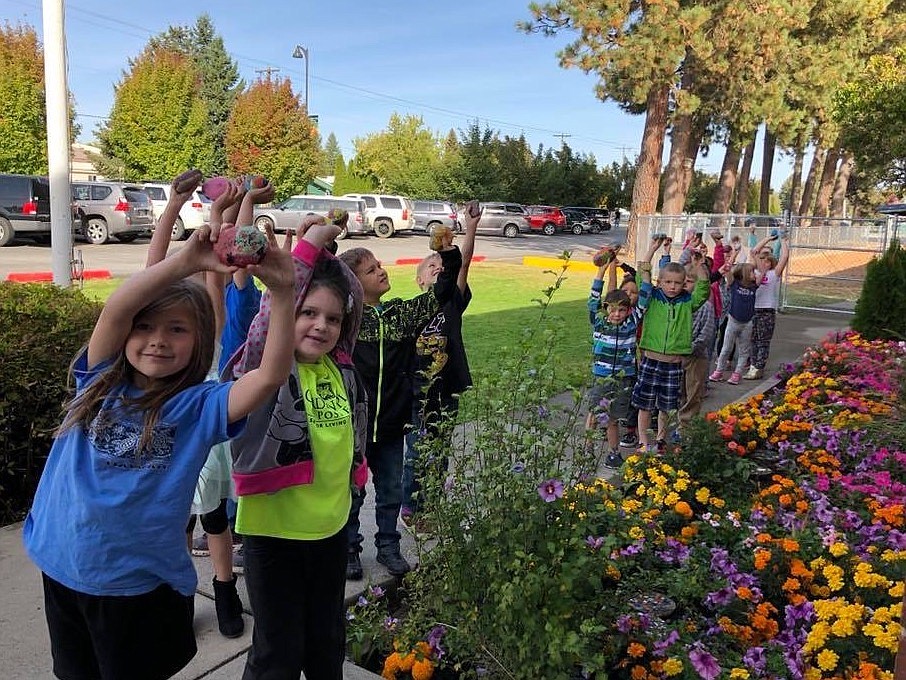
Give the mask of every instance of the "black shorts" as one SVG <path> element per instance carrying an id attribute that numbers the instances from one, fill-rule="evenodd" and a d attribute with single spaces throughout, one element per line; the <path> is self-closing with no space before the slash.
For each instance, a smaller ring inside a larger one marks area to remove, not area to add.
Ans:
<path id="1" fill-rule="evenodd" d="M 165 584 L 148 593 L 134 596 L 96 596 L 74 591 L 43 574 L 46 618 L 50 635 L 54 674 L 62 680 L 119 680 L 126 678 L 137 680 L 165 680 L 187 665 L 197 652 L 193 628 L 194 598 L 184 596 Z"/>
<path id="2" fill-rule="evenodd" d="M 604 378 L 595 376 L 591 387 L 586 395 L 586 407 L 589 413 L 595 414 L 602 410 L 601 403 L 602 399 L 606 399 L 610 402 L 607 411 L 611 421 L 628 418 L 630 409 L 632 392 L 635 382 L 635 377 L 616 377 Z"/>

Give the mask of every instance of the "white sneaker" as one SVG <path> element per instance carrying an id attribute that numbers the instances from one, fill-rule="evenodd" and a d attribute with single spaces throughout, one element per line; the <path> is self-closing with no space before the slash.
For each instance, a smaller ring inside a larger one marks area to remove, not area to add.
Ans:
<path id="1" fill-rule="evenodd" d="M 763 375 L 763 370 L 756 368 L 753 364 L 748 370 L 743 377 L 743 378 L 747 380 L 751 380 L 760 379 Z"/>

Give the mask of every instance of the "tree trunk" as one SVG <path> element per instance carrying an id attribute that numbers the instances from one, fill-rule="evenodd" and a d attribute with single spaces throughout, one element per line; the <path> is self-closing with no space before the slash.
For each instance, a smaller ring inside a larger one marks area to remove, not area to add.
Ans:
<path id="1" fill-rule="evenodd" d="M 827 217 L 829 213 L 829 207 L 831 196 L 833 191 L 835 174 L 840 154 L 839 149 L 833 148 L 828 151 L 816 196 L 815 211 L 815 215 L 821 217 Z"/>
<path id="2" fill-rule="evenodd" d="M 694 177 L 695 165 L 701 144 L 707 125 L 707 121 L 700 116 L 694 116 L 691 133 L 688 142 L 688 146 L 685 158 L 691 160 L 691 163 L 684 163 L 683 167 L 681 193 L 683 206 L 685 206 L 686 199 Z"/>
<path id="3" fill-rule="evenodd" d="M 646 120 L 637 164 L 629 223 L 627 230 L 627 255 L 631 262 L 635 255 L 636 235 L 639 229 L 639 216 L 652 214 L 656 211 L 659 188 L 659 183 L 663 150 L 667 124 L 669 85 L 659 85 L 651 88 L 647 98 Z"/>
<path id="4" fill-rule="evenodd" d="M 809 172 L 804 187 L 798 213 L 800 215 L 808 215 L 812 214 L 812 205 L 814 197 L 815 186 L 819 175 L 822 171 L 828 150 L 818 146 L 815 151 L 811 162 Z"/>
<path id="5" fill-rule="evenodd" d="M 798 140 L 794 155 L 794 162 L 788 209 L 792 215 L 798 215 L 802 192 L 802 172 L 804 161 L 804 140 Z"/>
<path id="6" fill-rule="evenodd" d="M 764 215 L 769 214 L 770 205 L 771 181 L 772 177 L 774 157 L 776 145 L 776 136 L 766 127 L 763 149 L 762 168 L 759 207 L 759 212 Z"/>
<path id="7" fill-rule="evenodd" d="M 751 167 L 753 161 L 754 149 L 757 137 L 757 128 L 750 141 L 744 150 L 742 164 L 736 184 L 736 198 L 734 210 L 736 214 L 744 215 L 747 211 L 748 195 L 750 180 Z"/>
<path id="8" fill-rule="evenodd" d="M 671 137 L 671 147 L 669 160 L 664 173 L 664 196 L 661 211 L 663 215 L 677 215 L 683 212 L 685 196 L 682 190 L 684 181 L 684 165 L 691 165 L 693 159 L 688 157 L 687 153 L 692 132 L 692 114 L 675 116 Z"/>
<path id="9" fill-rule="evenodd" d="M 831 216 L 837 218 L 843 218 L 847 216 L 844 213 L 845 199 L 848 187 L 848 183 L 854 166 L 854 152 L 847 151 L 843 154 L 843 158 L 839 168 L 834 186 L 831 204 Z"/>
<path id="10" fill-rule="evenodd" d="M 736 182 L 741 151 L 737 133 L 731 129 L 727 142 L 726 150 L 713 205 L 712 212 L 716 214 L 724 214 L 728 212 Z"/>

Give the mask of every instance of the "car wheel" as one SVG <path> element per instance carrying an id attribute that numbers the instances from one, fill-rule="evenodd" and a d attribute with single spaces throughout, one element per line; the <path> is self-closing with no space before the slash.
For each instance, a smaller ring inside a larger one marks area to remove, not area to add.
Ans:
<path id="1" fill-rule="evenodd" d="M 601 226 L 596 222 L 592 222 L 589 228 L 589 232 L 592 234 L 597 234 L 601 233 Z"/>
<path id="2" fill-rule="evenodd" d="M 265 232 L 268 227 L 273 231 L 274 229 L 274 223 L 269 217 L 263 216 L 255 220 L 255 225 L 261 232 Z"/>
<path id="3" fill-rule="evenodd" d="M 429 236 L 433 236 L 434 232 L 438 227 L 442 226 L 442 223 L 434 221 L 428 224 L 425 233 Z"/>
<path id="4" fill-rule="evenodd" d="M 578 223 L 577 223 L 572 226 L 572 233 L 575 235 L 581 235 L 583 232 L 583 228 L 582 224 Z"/>
<path id="5" fill-rule="evenodd" d="M 92 218 L 87 221 L 85 229 L 85 235 L 90 244 L 100 245 L 107 243 L 109 239 L 109 233 L 106 221 L 101 218 Z"/>
<path id="6" fill-rule="evenodd" d="M 517 226 L 513 224 L 507 224 L 504 228 L 503 235 L 508 238 L 516 238 L 519 234 L 519 230 Z"/>
<path id="7" fill-rule="evenodd" d="M 171 241 L 181 241 L 186 239 L 188 235 L 185 228 L 184 224 L 181 218 L 177 217 L 177 218 L 172 228 L 171 237 Z"/>
<path id="8" fill-rule="evenodd" d="M 10 222 L 5 218 L 0 218 L 0 247 L 7 245 L 14 237 L 14 231 Z"/>
<path id="9" fill-rule="evenodd" d="M 394 228 L 392 222 L 387 219 L 379 219 L 374 224 L 374 230 L 376 235 L 381 238 L 390 238 L 394 233 Z"/>
<path id="10" fill-rule="evenodd" d="M 602 227 L 604 231 L 608 231 L 610 230 L 612 225 L 611 224 L 610 222 L 604 222 Z"/>
<path id="11" fill-rule="evenodd" d="M 336 236 L 336 240 L 342 240 L 348 237 L 348 228 L 344 227 L 340 233 Z"/>
<path id="12" fill-rule="evenodd" d="M 136 240 L 139 234 L 120 234 L 116 236 L 116 237 L 119 242 L 126 243 L 130 243 Z"/>
<path id="13" fill-rule="evenodd" d="M 543 234 L 550 236 L 554 234 L 556 230 L 555 224 L 548 222 L 543 225 L 542 230 Z"/>

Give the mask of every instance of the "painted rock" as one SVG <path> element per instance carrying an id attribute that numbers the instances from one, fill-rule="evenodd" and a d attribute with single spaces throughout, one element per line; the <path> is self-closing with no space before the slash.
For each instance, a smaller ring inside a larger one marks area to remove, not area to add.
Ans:
<path id="1" fill-rule="evenodd" d="M 202 174 L 200 170 L 192 169 L 183 173 L 176 177 L 173 183 L 175 190 L 179 193 L 184 193 L 192 190 L 199 185 L 202 180 Z"/>
<path id="2" fill-rule="evenodd" d="M 339 208 L 333 208 L 328 211 L 326 217 L 328 221 L 337 226 L 345 228 L 348 221 L 349 216 L 347 211 Z"/>
<path id="3" fill-rule="evenodd" d="M 600 249 L 593 255 L 592 260 L 594 265 L 600 267 L 607 265 L 615 258 L 615 250 L 613 246 L 605 246 Z"/>
<path id="4" fill-rule="evenodd" d="M 218 240 L 214 245 L 214 249 L 220 261 L 225 265 L 243 267 L 252 264 L 260 263 L 267 251 L 268 243 L 266 236 L 254 226 L 246 226 L 238 227 L 230 225 L 221 230 Z"/>
<path id="5" fill-rule="evenodd" d="M 435 251 L 439 251 L 443 249 L 446 241 L 448 243 L 452 241 L 453 235 L 453 230 L 448 226 L 442 225 L 435 228 L 432 233 L 429 244 L 429 248 Z"/>
<path id="6" fill-rule="evenodd" d="M 267 185 L 268 181 L 263 175 L 247 175 L 243 177 L 244 186 L 246 190 L 257 189 L 262 188 Z"/>
<path id="7" fill-rule="evenodd" d="M 202 193 L 208 198 L 213 201 L 223 194 L 234 181 L 230 179 L 222 176 L 217 176 L 208 179 L 203 182 L 201 188 Z"/>

